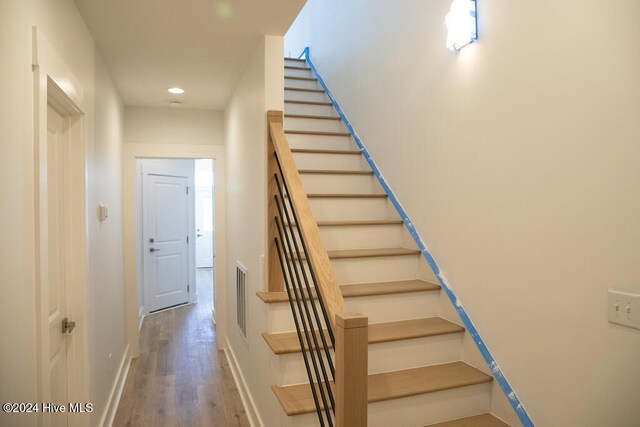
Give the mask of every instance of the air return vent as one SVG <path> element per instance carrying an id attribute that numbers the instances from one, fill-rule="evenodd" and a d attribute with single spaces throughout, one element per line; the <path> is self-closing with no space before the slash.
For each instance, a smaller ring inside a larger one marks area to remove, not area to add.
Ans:
<path id="1" fill-rule="evenodd" d="M 246 281 L 247 269 L 239 263 L 237 263 L 236 272 L 236 305 L 237 323 L 243 336 L 246 337 Z"/>

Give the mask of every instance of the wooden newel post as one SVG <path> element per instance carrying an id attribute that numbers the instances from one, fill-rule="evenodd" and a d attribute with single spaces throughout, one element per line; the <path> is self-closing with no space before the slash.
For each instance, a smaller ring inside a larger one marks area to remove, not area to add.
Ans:
<path id="1" fill-rule="evenodd" d="M 335 414 L 337 427 L 367 427 L 368 387 L 368 317 L 357 314 L 339 313 L 335 317 L 335 397 L 336 409 Z"/>
<path id="2" fill-rule="evenodd" d="M 277 208 L 274 199 L 274 195 L 278 194 L 278 190 L 274 176 L 278 169 L 274 152 L 275 150 L 274 143 L 270 133 L 267 128 L 268 135 L 267 168 L 268 201 L 267 199 L 268 209 L 268 257 L 267 261 L 268 273 L 268 292 L 279 292 L 284 291 L 284 281 L 275 244 L 274 239 L 278 234 L 274 218 L 277 213 Z M 271 123 L 278 123 L 283 124 L 283 111 L 268 111 L 267 116 L 269 127 Z"/>

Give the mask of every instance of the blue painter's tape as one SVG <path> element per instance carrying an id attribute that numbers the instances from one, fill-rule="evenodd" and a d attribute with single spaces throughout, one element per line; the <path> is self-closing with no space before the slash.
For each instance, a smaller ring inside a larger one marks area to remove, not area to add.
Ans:
<path id="1" fill-rule="evenodd" d="M 304 57 L 312 71 L 325 91 L 337 112 L 353 137 L 356 143 L 362 151 L 364 157 L 382 186 L 429 265 L 438 279 L 440 284 L 453 305 L 469 333 L 488 365 L 494 377 L 507 397 L 514 410 L 525 427 L 534 427 L 534 424 L 479 334 L 475 326 L 443 275 L 433 257 L 430 253 L 401 204 L 393 192 L 373 159 L 327 86 L 310 58 L 310 50 L 307 46 L 299 57 Z"/>

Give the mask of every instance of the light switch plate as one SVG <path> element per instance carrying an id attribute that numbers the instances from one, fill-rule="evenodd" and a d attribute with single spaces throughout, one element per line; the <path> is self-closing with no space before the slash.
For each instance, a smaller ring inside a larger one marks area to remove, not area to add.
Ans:
<path id="1" fill-rule="evenodd" d="M 608 318 L 609 322 L 633 328 L 640 329 L 640 294 L 635 294 L 623 291 L 609 290 L 608 293 Z"/>
<path id="2" fill-rule="evenodd" d="M 102 222 L 106 220 L 108 217 L 107 207 L 103 204 L 99 204 L 97 211 L 97 213 L 98 221 Z"/>

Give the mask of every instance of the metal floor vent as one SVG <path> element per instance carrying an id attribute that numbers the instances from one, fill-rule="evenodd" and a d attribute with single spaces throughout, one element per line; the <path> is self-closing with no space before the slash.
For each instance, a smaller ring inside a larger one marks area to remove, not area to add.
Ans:
<path id="1" fill-rule="evenodd" d="M 239 263 L 237 263 L 236 270 L 236 311 L 237 323 L 243 336 L 246 337 L 246 281 L 247 269 Z"/>

